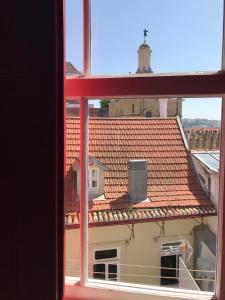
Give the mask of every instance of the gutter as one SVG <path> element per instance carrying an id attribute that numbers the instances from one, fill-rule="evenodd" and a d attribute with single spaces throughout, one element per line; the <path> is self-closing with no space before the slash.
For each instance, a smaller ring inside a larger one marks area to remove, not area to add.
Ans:
<path id="1" fill-rule="evenodd" d="M 146 223 L 150 223 L 162 221 L 173 221 L 185 219 L 197 219 L 203 217 L 217 216 L 217 212 L 213 213 L 203 213 L 198 215 L 194 214 L 185 215 L 181 216 L 161 217 L 151 218 L 152 219 L 147 218 L 131 220 L 120 220 L 114 221 L 96 222 L 90 223 L 88 224 L 89 228 L 98 227 L 113 226 L 118 225 L 131 224 Z M 80 224 L 79 223 L 77 224 L 66 224 L 65 227 L 67 229 L 76 229 L 80 228 Z"/>

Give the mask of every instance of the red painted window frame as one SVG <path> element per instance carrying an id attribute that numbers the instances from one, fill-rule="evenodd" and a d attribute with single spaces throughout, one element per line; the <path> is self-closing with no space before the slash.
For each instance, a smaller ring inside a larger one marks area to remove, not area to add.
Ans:
<path id="1" fill-rule="evenodd" d="M 84 76 L 77 78 L 66 78 L 65 83 L 65 89 L 64 100 L 68 97 L 79 97 L 81 106 L 80 119 L 81 141 L 80 145 L 81 149 L 80 158 L 82 167 L 86 165 L 85 150 L 88 148 L 84 137 L 87 132 L 87 125 L 85 122 L 85 115 L 87 115 L 87 103 L 88 99 L 104 98 L 137 97 L 135 96 L 146 97 L 216 97 L 222 97 L 222 113 L 221 136 L 220 180 L 220 184 L 218 210 L 218 224 L 217 247 L 217 259 L 216 282 L 215 299 L 221 300 L 225 298 L 225 254 L 225 225 L 225 142 L 224 138 L 225 134 L 225 64 L 225 44 L 224 31 L 223 34 L 222 64 L 222 69 L 217 72 L 212 72 L 181 74 L 164 74 L 160 75 L 154 74 L 150 76 L 141 75 L 119 76 L 90 76 L 90 40 L 88 43 L 88 35 L 90 30 L 89 15 L 90 11 L 86 10 L 90 3 L 89 0 L 83 0 L 84 8 Z M 85 203 L 81 201 L 81 232 L 82 230 L 82 205 L 84 208 L 83 212 L 88 211 Z M 81 251 L 82 245 L 86 241 L 81 236 Z M 83 197 L 85 198 L 86 189 L 83 189 Z M 81 187 L 84 186 L 81 179 Z M 83 273 L 81 277 L 85 276 Z"/>

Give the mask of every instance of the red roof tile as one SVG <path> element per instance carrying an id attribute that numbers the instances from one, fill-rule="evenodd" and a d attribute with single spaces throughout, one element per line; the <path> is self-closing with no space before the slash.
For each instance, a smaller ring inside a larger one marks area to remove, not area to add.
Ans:
<path id="1" fill-rule="evenodd" d="M 89 119 L 89 155 L 94 157 L 99 160 L 109 168 L 105 173 L 105 177 L 104 190 L 105 200 L 94 200 L 89 202 L 89 221 L 94 224 L 107 222 L 114 219 L 130 221 L 131 216 L 127 216 L 127 209 L 134 209 L 134 214 L 139 213 L 132 216 L 132 220 L 137 220 L 146 219 L 150 221 L 155 218 L 172 216 L 172 218 L 189 215 L 191 216 L 215 214 L 215 209 L 202 190 L 190 160 L 189 155 L 185 147 L 178 123 L 175 118 L 161 119 L 132 119 L 100 118 L 100 119 Z M 67 170 L 66 187 L 65 191 L 66 213 L 75 214 L 79 215 L 79 203 L 77 200 L 74 173 L 72 170 L 72 165 L 79 156 L 79 119 L 67 117 L 67 133 L 66 137 L 67 145 Z M 146 159 L 148 162 L 148 196 L 150 201 L 146 202 L 130 203 L 127 194 L 128 179 L 127 164 L 129 159 Z M 116 211 L 115 218 L 107 212 L 111 210 Z M 101 214 L 105 211 L 104 215 Z"/>

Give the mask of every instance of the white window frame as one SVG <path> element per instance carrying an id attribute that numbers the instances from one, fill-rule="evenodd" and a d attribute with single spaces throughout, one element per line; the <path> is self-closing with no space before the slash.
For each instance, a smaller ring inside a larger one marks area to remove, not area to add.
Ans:
<path id="1" fill-rule="evenodd" d="M 115 280 L 110 280 L 108 277 L 108 265 L 111 264 L 116 264 L 117 266 L 117 279 L 116 281 L 119 281 L 120 279 L 120 247 L 116 246 L 116 247 L 111 246 L 109 247 L 99 247 L 93 248 L 92 253 L 92 259 L 93 265 L 98 263 L 102 263 L 106 265 L 107 267 L 105 270 L 105 276 L 106 276 L 105 280 L 108 281 L 113 281 Z M 116 249 L 117 251 L 117 256 L 113 258 L 103 259 L 95 259 L 95 253 L 96 251 L 113 250 L 111 249 Z M 93 275 L 93 267 L 92 265 L 92 277 Z"/>
<path id="2" fill-rule="evenodd" d="M 89 189 L 91 190 L 95 190 L 99 188 L 99 168 L 94 166 L 90 166 L 92 167 L 89 167 L 89 175 L 88 173 L 89 177 L 88 175 L 89 179 L 88 177 L 89 183 Z M 92 170 L 96 170 L 97 176 L 96 180 L 97 182 L 97 186 L 95 187 L 92 186 L 92 180 L 93 182 L 92 174 Z"/>
<path id="3" fill-rule="evenodd" d="M 222 124 L 220 182 L 220 201 L 218 209 L 219 215 L 219 225 L 217 243 L 217 273 L 216 292 L 214 298 L 212 293 L 208 292 L 203 292 L 163 288 L 115 282 L 98 282 L 88 279 L 88 188 L 88 99 L 92 99 L 108 97 L 114 98 L 139 96 L 142 97 L 148 96 L 157 97 L 210 97 L 215 96 L 223 98 L 223 102 L 225 102 L 225 24 L 223 21 L 223 35 L 222 64 L 221 71 L 217 72 L 212 72 L 185 74 L 170 74 L 146 76 L 109 77 L 111 76 L 90 77 L 91 55 L 91 24 L 90 20 L 91 12 L 90 8 L 91 0 L 83 0 L 83 37 L 84 45 L 83 49 L 84 55 L 84 77 L 64 81 L 68 95 L 80 97 L 80 168 L 81 172 L 80 215 L 80 279 L 67 278 L 65 299 L 75 299 L 78 297 L 88 299 L 129 299 L 131 295 L 139 299 L 162 299 L 166 297 L 173 299 L 212 299 L 224 300 L 225 288 L 224 280 L 225 276 L 225 259 L 223 256 L 225 245 L 223 228 L 225 228 L 225 194 L 225 156 L 225 145 L 223 131 L 225 131 L 225 106 L 223 103 L 222 112 Z M 80 289 L 73 285 L 79 279 Z M 114 86 L 117 86 L 116 91 Z"/>

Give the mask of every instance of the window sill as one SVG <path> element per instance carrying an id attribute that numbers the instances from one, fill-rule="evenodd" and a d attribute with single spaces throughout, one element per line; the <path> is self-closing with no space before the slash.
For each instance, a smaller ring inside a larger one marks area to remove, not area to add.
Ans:
<path id="1" fill-rule="evenodd" d="M 99 300 L 103 299 L 114 300 L 131 300 L 135 299 L 142 300 L 149 300 L 153 299 L 158 300 L 164 300 L 168 299 L 173 300 L 183 299 L 196 300 L 209 300 L 214 298 L 214 293 L 208 292 L 193 291 L 189 290 L 150 286 L 144 285 L 127 283 L 119 282 L 109 282 L 91 279 L 90 278 L 85 288 L 80 286 L 79 285 L 79 278 L 75 277 L 66 277 L 65 284 L 65 293 L 64 300 L 79 299 L 93 299 Z"/>

